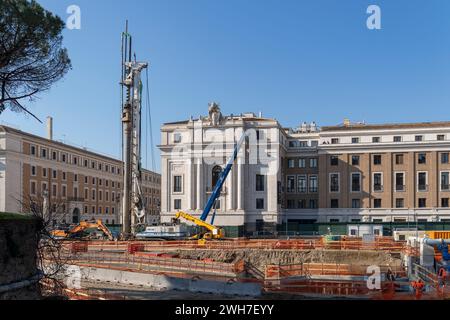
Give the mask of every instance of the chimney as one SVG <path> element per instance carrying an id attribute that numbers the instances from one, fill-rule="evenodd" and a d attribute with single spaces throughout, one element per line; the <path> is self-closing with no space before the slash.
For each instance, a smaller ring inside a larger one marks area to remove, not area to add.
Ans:
<path id="1" fill-rule="evenodd" d="M 349 127 L 350 125 L 351 124 L 349 119 L 347 118 L 345 118 L 344 121 L 344 123 L 343 123 L 345 127 Z"/>
<path id="2" fill-rule="evenodd" d="M 47 118 L 47 137 L 49 140 L 53 140 L 53 118 L 49 116 Z"/>

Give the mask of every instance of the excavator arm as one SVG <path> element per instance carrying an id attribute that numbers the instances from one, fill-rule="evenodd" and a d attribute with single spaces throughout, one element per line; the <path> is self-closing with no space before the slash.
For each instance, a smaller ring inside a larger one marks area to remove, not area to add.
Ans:
<path id="1" fill-rule="evenodd" d="M 52 233 L 53 235 L 58 237 L 67 238 L 71 236 L 81 232 L 87 229 L 91 229 L 95 228 L 98 230 L 102 231 L 107 236 L 110 241 L 114 240 L 114 238 L 110 230 L 103 224 L 102 219 L 101 221 L 100 219 L 95 222 L 87 222 L 83 221 L 78 224 L 71 229 L 69 231 L 65 232 L 61 230 L 54 230 Z"/>

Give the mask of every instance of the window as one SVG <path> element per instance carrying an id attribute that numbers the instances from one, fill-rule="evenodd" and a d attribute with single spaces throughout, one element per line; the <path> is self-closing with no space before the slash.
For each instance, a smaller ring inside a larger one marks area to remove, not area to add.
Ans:
<path id="1" fill-rule="evenodd" d="M 178 176 L 174 176 L 174 181 L 173 192 L 178 192 L 178 193 L 182 192 L 182 176 L 176 175 Z"/>
<path id="2" fill-rule="evenodd" d="M 418 142 L 423 141 L 423 136 L 421 135 L 416 135 L 415 137 L 415 141 Z"/>
<path id="3" fill-rule="evenodd" d="M 376 192 L 382 192 L 383 190 L 383 177 L 382 173 L 373 173 L 373 191 Z"/>
<path id="4" fill-rule="evenodd" d="M 181 199 L 174 199 L 174 209 L 176 210 L 180 210 L 181 208 Z"/>
<path id="5" fill-rule="evenodd" d="M 449 206 L 449 198 L 441 198 L 441 207 L 446 208 L 450 207 Z"/>
<path id="6" fill-rule="evenodd" d="M 398 165 L 402 165 L 404 162 L 404 155 L 402 154 L 396 154 L 395 157 L 395 163 Z"/>
<path id="7" fill-rule="evenodd" d="M 287 208 L 290 209 L 294 209 L 295 207 L 295 201 L 291 199 L 288 199 L 287 202 Z"/>
<path id="8" fill-rule="evenodd" d="M 85 159 L 84 162 L 84 167 L 88 167 L 88 160 Z"/>
<path id="9" fill-rule="evenodd" d="M 449 153 L 441 153 L 441 164 L 448 164 L 449 162 Z"/>
<path id="10" fill-rule="evenodd" d="M 180 143 L 181 141 L 181 134 L 179 133 L 174 133 L 174 143 Z"/>
<path id="11" fill-rule="evenodd" d="M 295 166 L 295 164 L 294 159 L 288 159 L 288 168 L 294 168 Z"/>
<path id="12" fill-rule="evenodd" d="M 300 209 L 305 209 L 306 207 L 306 201 L 305 199 L 301 199 L 299 200 L 298 200 L 297 204 L 297 208 Z"/>
<path id="13" fill-rule="evenodd" d="M 67 161 L 67 157 L 66 154 L 62 154 L 62 162 L 66 162 Z"/>
<path id="14" fill-rule="evenodd" d="M 95 207 L 96 206 L 92 206 L 91 210 L 92 208 L 91 213 L 94 214 L 95 214 L 95 210 L 96 212 Z M 92 220 L 93 220 L 93 219 L 92 218 Z"/>
<path id="15" fill-rule="evenodd" d="M 318 162 L 317 158 L 310 158 L 310 168 L 317 168 L 318 166 Z"/>
<path id="16" fill-rule="evenodd" d="M 405 187 L 404 174 L 403 172 L 399 172 L 395 173 L 395 190 L 398 191 L 405 191 Z"/>
<path id="17" fill-rule="evenodd" d="M 100 205 L 98 208 L 98 214 L 102 214 L 102 208 Z"/>
<path id="18" fill-rule="evenodd" d="M 400 136 L 394 136 L 393 138 L 393 142 L 401 142 L 402 141 L 402 137 Z"/>
<path id="19" fill-rule="evenodd" d="M 314 193 L 318 192 L 318 176 L 316 175 L 310 175 L 309 178 L 309 191 L 310 193 Z"/>
<path id="20" fill-rule="evenodd" d="M 337 199 L 331 199 L 330 203 L 330 207 L 333 208 L 339 208 L 339 200 Z"/>
<path id="21" fill-rule="evenodd" d="M 340 180 L 339 173 L 331 173 L 330 176 L 330 192 L 339 192 L 340 186 Z"/>
<path id="22" fill-rule="evenodd" d="M 88 189 L 83 190 L 85 191 L 84 197 L 86 201 L 87 199 L 88 201 L 89 196 L 88 193 Z"/>
<path id="23" fill-rule="evenodd" d="M 62 172 L 62 180 L 66 181 L 65 180 L 67 179 L 66 174 L 66 172 Z"/>
<path id="24" fill-rule="evenodd" d="M 57 196 L 57 185 L 55 184 L 53 185 L 52 186 L 52 196 L 55 197 Z"/>
<path id="25" fill-rule="evenodd" d="M 84 181 L 85 179 L 85 184 L 89 183 L 88 182 L 88 177 L 87 176 L 83 177 L 85 178 Z"/>
<path id="26" fill-rule="evenodd" d="M 380 137 L 372 137 L 372 143 L 378 143 L 382 140 L 381 139 Z"/>
<path id="27" fill-rule="evenodd" d="M 78 182 L 78 174 L 74 174 L 74 181 L 77 182 Z"/>
<path id="28" fill-rule="evenodd" d="M 30 194 L 32 195 L 36 195 L 36 183 L 35 181 L 31 181 L 30 186 Z"/>
<path id="29" fill-rule="evenodd" d="M 449 172 L 441 172 L 441 191 L 448 191 L 450 190 L 449 183 Z"/>
<path id="30" fill-rule="evenodd" d="M 78 188 L 76 187 L 74 187 L 73 192 L 73 196 L 74 198 L 78 198 Z"/>
<path id="31" fill-rule="evenodd" d="M 95 169 L 96 163 L 93 161 L 91 161 L 91 168 L 94 169 Z"/>
<path id="32" fill-rule="evenodd" d="M 47 189 L 47 185 L 44 181 L 44 183 L 42 183 L 42 191 L 47 191 L 48 187 Z"/>
<path id="33" fill-rule="evenodd" d="M 381 165 L 382 161 L 382 159 L 381 155 L 374 155 L 373 158 L 373 164 L 376 165 Z"/>
<path id="34" fill-rule="evenodd" d="M 395 202 L 396 206 L 396 208 L 404 208 L 404 199 L 402 198 L 396 198 Z"/>
<path id="35" fill-rule="evenodd" d="M 103 194 L 102 196 L 102 190 L 99 190 L 98 195 L 99 193 L 99 201 L 102 201 Z"/>
<path id="36" fill-rule="evenodd" d="M 30 147 L 30 154 L 32 155 L 36 155 L 36 147 L 32 145 Z"/>
<path id="37" fill-rule="evenodd" d="M 47 177 L 47 169 L 46 168 L 42 168 L 42 175 L 43 177 Z"/>
<path id="38" fill-rule="evenodd" d="M 78 157 L 73 157 L 73 164 L 76 165 L 78 164 Z"/>
<path id="39" fill-rule="evenodd" d="M 52 153 L 52 160 L 57 160 L 57 153 L 58 152 L 54 151 Z"/>
<path id="40" fill-rule="evenodd" d="M 108 203 L 109 199 L 109 192 L 107 191 L 105 191 L 105 201 L 107 201 Z"/>
<path id="41" fill-rule="evenodd" d="M 98 183 L 99 181 L 99 186 L 102 186 L 103 182 L 103 179 L 99 178 Z"/>
<path id="42" fill-rule="evenodd" d="M 426 162 L 426 154 L 424 153 L 419 153 L 418 156 L 418 164 L 425 164 Z"/>
<path id="43" fill-rule="evenodd" d="M 351 191 L 354 192 L 360 192 L 361 190 L 361 174 L 359 173 L 351 173 Z"/>
<path id="44" fill-rule="evenodd" d="M 317 209 L 318 207 L 317 200 L 315 199 L 310 199 L 309 202 L 309 208 L 312 209 Z"/>
<path id="45" fill-rule="evenodd" d="M 361 203 L 360 199 L 352 199 L 352 208 L 361 208 Z"/>
<path id="46" fill-rule="evenodd" d="M 306 166 L 306 159 L 302 158 L 300 158 L 299 161 L 299 168 L 305 168 Z"/>
<path id="47" fill-rule="evenodd" d="M 446 135 L 441 134 L 437 135 L 437 139 L 438 141 L 442 141 L 445 140 L 445 136 Z"/>
<path id="48" fill-rule="evenodd" d="M 298 183 L 297 188 L 298 186 L 298 192 L 301 193 L 306 193 L 307 191 L 307 179 L 306 175 L 299 175 L 298 178 Z"/>
<path id="49" fill-rule="evenodd" d="M 53 179 L 57 179 L 57 171 L 56 170 L 52 170 L 52 175 Z"/>
<path id="50" fill-rule="evenodd" d="M 339 161 L 339 160 L 338 156 L 330 156 L 330 165 L 333 166 L 337 166 Z"/>
<path id="51" fill-rule="evenodd" d="M 264 191 L 265 183 L 265 179 L 264 175 L 256 174 L 256 191 Z"/>
<path id="52" fill-rule="evenodd" d="M 96 190 L 94 189 L 93 188 L 91 193 L 92 195 L 92 200 L 95 200 L 96 198 Z"/>
<path id="53" fill-rule="evenodd" d="M 98 168 L 99 171 L 103 170 L 102 169 L 102 165 L 103 164 L 99 163 Z"/>
<path id="54" fill-rule="evenodd" d="M 351 141 L 353 143 L 351 144 L 355 144 L 359 143 L 360 140 L 359 137 L 353 137 Z"/>
<path id="55" fill-rule="evenodd" d="M 332 138 L 331 140 L 331 144 L 338 144 L 339 142 L 339 138 Z"/>
<path id="56" fill-rule="evenodd" d="M 47 149 L 43 148 L 41 148 L 41 157 L 43 158 L 47 158 Z"/>
<path id="57" fill-rule="evenodd" d="M 374 199 L 373 206 L 375 208 L 381 208 L 382 206 L 382 200 L 380 199 Z"/>
<path id="58" fill-rule="evenodd" d="M 262 140 L 263 138 L 263 131 L 261 130 L 256 130 L 256 136 L 257 140 Z"/>
<path id="59" fill-rule="evenodd" d="M 294 192 L 295 190 L 295 176 L 288 176 L 287 179 L 287 192 Z"/>
<path id="60" fill-rule="evenodd" d="M 35 166 L 31 166 L 31 174 L 32 176 L 36 176 L 36 167 Z"/>
<path id="61" fill-rule="evenodd" d="M 62 185 L 62 197 L 66 197 L 67 195 L 67 187 L 64 185 Z"/>
<path id="62" fill-rule="evenodd" d="M 418 191 L 425 192 L 423 191 L 427 191 L 427 172 L 418 172 L 417 175 L 418 175 L 417 182 L 418 185 L 417 186 Z"/>
<path id="63" fill-rule="evenodd" d="M 360 156 L 356 155 L 353 155 L 352 158 L 352 165 L 357 166 L 359 165 L 360 161 Z"/>
<path id="64" fill-rule="evenodd" d="M 96 183 L 96 178 L 94 177 L 92 177 L 92 184 L 95 185 Z"/>
<path id="65" fill-rule="evenodd" d="M 426 203 L 426 198 L 419 198 L 418 201 L 418 207 L 421 208 L 425 208 L 427 204 Z"/>
<path id="66" fill-rule="evenodd" d="M 88 206 L 84 206 L 84 214 L 87 214 L 88 212 Z"/>
<path id="67" fill-rule="evenodd" d="M 256 199 L 256 209 L 264 209 L 264 199 L 260 198 Z"/>

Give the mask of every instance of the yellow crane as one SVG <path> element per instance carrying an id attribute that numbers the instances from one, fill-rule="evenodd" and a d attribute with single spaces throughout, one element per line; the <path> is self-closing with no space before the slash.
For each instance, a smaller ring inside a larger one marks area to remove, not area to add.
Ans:
<path id="1" fill-rule="evenodd" d="M 212 239 L 221 239 L 225 237 L 225 233 L 223 228 L 217 227 L 191 215 L 182 211 L 178 211 L 175 217 L 177 220 L 181 217 L 188 221 L 192 222 L 198 226 L 206 228 L 209 231 L 205 233 L 200 233 L 191 237 L 191 239 L 197 239 L 201 242 Z"/>

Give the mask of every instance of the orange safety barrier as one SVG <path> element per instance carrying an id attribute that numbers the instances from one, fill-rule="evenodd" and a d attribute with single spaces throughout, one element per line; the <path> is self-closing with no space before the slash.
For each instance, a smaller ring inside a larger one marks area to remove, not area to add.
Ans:
<path id="1" fill-rule="evenodd" d="M 367 275 L 367 266 L 346 264 L 309 263 L 305 263 L 301 264 L 281 265 L 267 265 L 265 269 L 265 279 L 280 279 L 292 277 L 301 277 L 317 275 L 323 275 L 344 276 L 348 275 L 359 276 L 363 276 Z M 390 269 L 398 277 L 405 277 L 406 273 L 404 269 L 397 267 L 381 266 L 380 268 L 382 273 L 386 273 Z"/>

